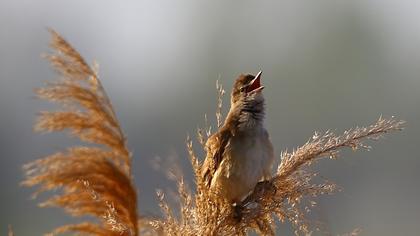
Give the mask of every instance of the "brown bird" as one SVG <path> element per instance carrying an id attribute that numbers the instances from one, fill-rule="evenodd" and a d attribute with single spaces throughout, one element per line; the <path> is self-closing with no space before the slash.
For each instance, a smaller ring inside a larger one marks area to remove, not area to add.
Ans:
<path id="1" fill-rule="evenodd" d="M 205 178 L 207 186 L 218 194 L 234 204 L 242 201 L 254 188 L 258 182 L 269 178 L 271 174 L 273 159 L 273 148 L 267 131 L 264 126 L 264 98 L 262 93 L 263 87 L 261 84 L 261 71 L 255 76 L 248 74 L 241 74 L 235 81 L 231 95 L 231 105 L 230 110 L 222 127 L 214 134 L 209 138 L 206 144 L 207 154 L 202 171 L 202 176 Z"/>

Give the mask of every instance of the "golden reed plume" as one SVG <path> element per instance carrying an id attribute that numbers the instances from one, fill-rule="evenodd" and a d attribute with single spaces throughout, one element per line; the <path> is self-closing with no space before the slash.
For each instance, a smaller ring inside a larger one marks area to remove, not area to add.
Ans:
<path id="1" fill-rule="evenodd" d="M 375 123 L 365 128 L 357 128 L 346 131 L 339 137 L 328 131 L 322 135 L 317 133 L 306 143 L 292 152 L 282 152 L 281 157 L 281 162 L 269 181 L 260 182 L 249 196 L 238 206 L 234 207 L 210 191 L 201 173 L 202 163 L 194 152 L 192 141 L 188 138 L 187 147 L 192 165 L 195 174 L 196 192 L 192 193 L 181 178 L 178 180 L 179 210 L 181 214 L 177 217 L 172 208 L 166 203 L 163 192 L 158 192 L 160 205 L 165 217 L 161 220 L 154 220 L 151 224 L 166 235 L 245 235 L 252 230 L 262 235 L 275 235 L 275 217 L 282 222 L 288 221 L 294 227 L 296 235 L 305 234 L 310 234 L 313 224 L 305 217 L 316 203 L 313 199 L 317 196 L 323 194 L 330 194 L 336 190 L 336 186 L 327 180 L 316 178 L 316 173 L 310 173 L 306 167 L 323 157 L 337 158 L 340 149 L 348 147 L 354 150 L 361 148 L 370 149 L 362 142 L 369 138 L 375 140 L 388 132 L 402 129 L 403 121 L 379 118 Z M 211 127 L 207 127 L 198 130 L 198 140 L 205 152 L 205 140 L 211 135 Z M 218 127 L 221 123 L 220 120 L 222 116 L 220 113 L 222 104 L 220 98 L 225 92 L 217 82 L 218 104 L 216 115 Z M 357 235 L 360 230 L 356 228 L 350 235 Z"/>
<path id="2" fill-rule="evenodd" d="M 209 190 L 202 175 L 202 158 L 197 157 L 194 151 L 192 139 L 188 138 L 187 147 L 195 176 L 196 191 L 191 191 L 182 178 L 178 179 L 179 208 L 170 206 L 165 199 L 163 192 L 158 192 L 163 218 L 140 218 L 137 214 L 137 196 L 131 173 L 131 154 L 127 148 L 126 141 L 111 104 L 98 78 L 97 71 L 86 63 L 79 53 L 56 32 L 52 31 L 51 46 L 56 52 L 46 57 L 61 76 L 61 80 L 48 83 L 45 88 L 35 90 L 39 97 L 62 104 L 63 111 L 41 112 L 35 127 L 36 131 L 69 131 L 71 135 L 83 140 L 87 145 L 73 147 L 25 165 L 26 175 L 25 186 L 38 186 L 35 196 L 42 192 L 60 188 L 61 193 L 48 199 L 39 205 L 61 207 L 74 216 L 90 215 L 97 218 L 97 222 L 83 222 L 79 224 L 61 226 L 51 233 L 56 234 L 72 231 L 83 234 L 103 236 L 122 235 L 128 236 L 147 235 L 175 235 L 184 236 L 207 235 L 245 235 L 252 230 L 262 235 L 275 235 L 276 218 L 282 222 L 288 221 L 295 229 L 297 234 L 307 234 L 311 232 L 311 223 L 306 218 L 307 213 L 316 204 L 313 200 L 317 195 L 333 193 L 337 189 L 333 183 L 317 177 L 306 168 L 312 163 L 324 157 L 336 158 L 341 149 L 348 147 L 354 150 L 361 148 L 370 148 L 363 143 L 367 139 L 376 139 L 388 132 L 402 129 L 403 121 L 381 118 L 369 127 L 351 129 L 338 136 L 328 131 L 321 135 L 317 133 L 304 145 L 291 152 L 283 152 L 277 170 L 268 181 L 260 182 L 255 188 L 240 204 L 234 207 L 219 196 Z M 225 92 L 221 85 L 217 83 L 218 100 L 216 114 L 218 128 L 222 125 L 222 97 Z M 205 143 L 212 133 L 205 117 L 207 127 L 198 130 L 198 140 L 205 153 Z M 357 229 L 348 235 L 355 235 L 360 231 Z"/>
<path id="3" fill-rule="evenodd" d="M 60 75 L 61 80 L 47 83 L 46 87 L 36 90 L 37 95 L 41 98 L 59 103 L 63 109 L 59 111 L 41 113 L 35 126 L 35 130 L 48 132 L 57 131 L 67 131 L 73 136 L 86 143 L 86 145 L 72 147 L 24 166 L 27 178 L 22 183 L 26 186 L 39 186 L 34 196 L 45 191 L 61 188 L 62 192 L 40 204 L 40 206 L 56 206 L 64 208 L 67 212 L 74 216 L 88 215 L 97 217 L 98 222 L 84 222 L 80 224 L 62 226 L 54 230 L 53 234 L 62 233 L 68 231 L 76 231 L 81 233 L 106 236 L 113 235 L 138 235 L 137 196 L 131 173 L 131 154 L 127 148 L 126 141 L 110 101 L 105 92 L 98 77 L 97 71 L 88 65 L 77 51 L 58 34 L 51 30 L 52 37 L 50 46 L 55 53 L 45 56 Z"/>

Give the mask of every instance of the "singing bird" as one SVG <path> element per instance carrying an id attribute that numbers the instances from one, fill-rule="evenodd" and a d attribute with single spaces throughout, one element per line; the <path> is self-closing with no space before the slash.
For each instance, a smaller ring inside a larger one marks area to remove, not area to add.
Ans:
<path id="1" fill-rule="evenodd" d="M 223 125 L 217 132 L 210 136 L 206 144 L 207 155 L 202 168 L 202 174 L 209 188 L 233 204 L 241 202 L 254 188 L 258 182 L 266 180 L 270 177 L 274 158 L 272 145 L 267 131 L 264 126 L 264 98 L 262 92 L 264 86 L 261 85 L 261 71 L 255 76 L 248 74 L 241 74 L 235 81 L 231 94 L 231 104 L 229 112 Z"/>

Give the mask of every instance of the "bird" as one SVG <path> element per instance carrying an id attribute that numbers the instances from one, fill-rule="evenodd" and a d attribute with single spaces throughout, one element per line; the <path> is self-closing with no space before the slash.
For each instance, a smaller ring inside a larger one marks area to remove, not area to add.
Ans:
<path id="1" fill-rule="evenodd" d="M 264 125 L 265 111 L 265 101 L 262 92 L 264 88 L 261 84 L 261 70 L 257 75 L 247 74 L 240 74 L 234 83 L 230 100 L 230 109 L 223 124 L 216 133 L 210 136 L 206 142 L 205 147 L 207 154 L 203 164 L 201 174 L 207 187 L 218 195 L 234 205 L 239 203 L 249 195 L 249 194 L 259 182 L 268 180 L 271 174 L 274 157 L 273 145 L 270 140 L 269 134 Z"/>

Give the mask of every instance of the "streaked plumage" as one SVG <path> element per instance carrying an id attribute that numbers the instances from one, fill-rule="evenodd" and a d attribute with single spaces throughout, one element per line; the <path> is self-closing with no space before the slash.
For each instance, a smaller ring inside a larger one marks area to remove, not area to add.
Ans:
<path id="1" fill-rule="evenodd" d="M 273 158 L 273 148 L 268 133 L 264 127 L 264 99 L 262 93 L 263 86 L 259 85 L 261 72 L 257 76 L 249 75 L 240 75 L 235 82 L 231 95 L 231 108 L 223 126 L 213 135 L 208 140 L 206 144 L 207 154 L 202 173 L 206 180 L 209 187 L 225 198 L 233 203 L 238 202 L 245 198 L 258 182 L 268 178 L 271 173 Z"/>

